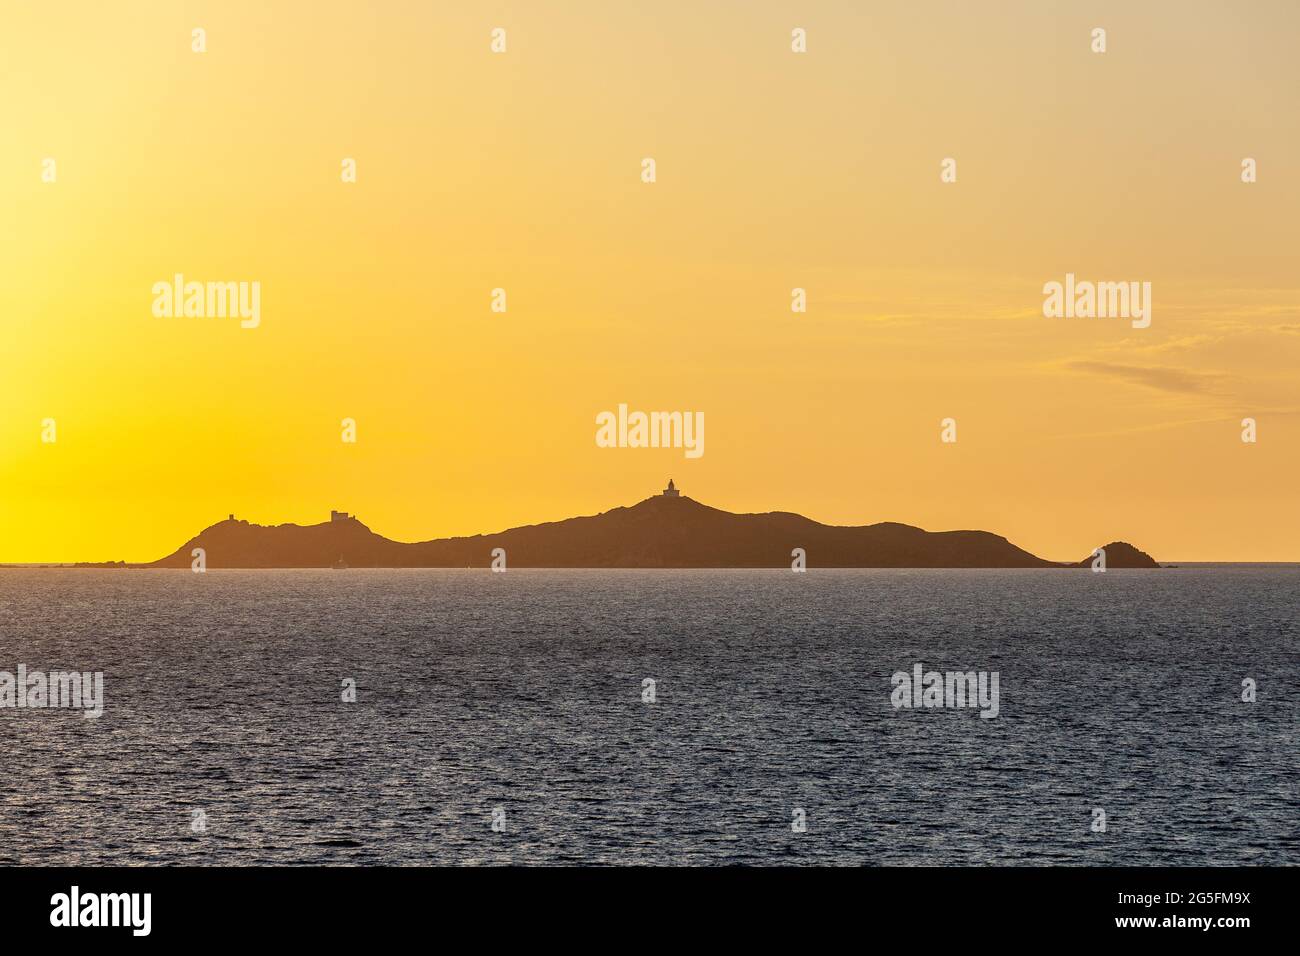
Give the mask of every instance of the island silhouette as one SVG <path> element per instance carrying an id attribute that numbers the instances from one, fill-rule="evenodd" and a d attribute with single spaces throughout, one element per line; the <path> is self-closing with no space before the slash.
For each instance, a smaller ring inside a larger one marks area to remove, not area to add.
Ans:
<path id="1" fill-rule="evenodd" d="M 790 568 L 794 549 L 803 549 L 808 568 L 1090 568 L 1093 554 L 1075 562 L 1056 562 L 1037 557 L 996 534 L 977 530 L 932 532 L 893 521 L 862 526 L 830 526 L 790 512 L 738 514 L 707 506 L 681 494 L 671 481 L 663 493 L 631 505 L 593 515 L 513 528 L 502 532 L 408 543 L 391 540 L 374 532 L 354 516 L 336 510 L 325 523 L 261 526 L 232 516 L 201 531 L 170 555 L 147 564 L 82 565 L 159 568 L 191 568 L 194 549 L 203 549 L 206 568 L 471 568 L 492 566 L 495 549 L 502 549 L 509 568 Z M 1148 555 L 1124 541 L 1104 545 L 1106 568 L 1156 568 L 1160 566 Z"/>

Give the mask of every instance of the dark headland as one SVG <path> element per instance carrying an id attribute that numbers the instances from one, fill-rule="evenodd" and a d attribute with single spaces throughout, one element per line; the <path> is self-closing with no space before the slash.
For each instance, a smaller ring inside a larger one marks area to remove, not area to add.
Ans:
<path id="1" fill-rule="evenodd" d="M 210 526 L 162 560 L 128 567 L 190 568 L 194 548 L 204 549 L 207 568 L 382 568 L 489 567 L 496 548 L 504 549 L 509 568 L 790 568 L 793 549 L 804 548 L 808 568 L 1013 568 L 1090 567 L 1092 554 L 1076 562 L 1055 562 L 1040 558 L 989 532 L 972 530 L 932 532 L 893 522 L 851 527 L 825 525 L 790 512 L 738 514 L 709 507 L 670 489 L 666 493 L 595 515 L 515 528 L 498 533 L 403 544 L 378 535 L 354 517 L 334 512 L 330 521 L 312 525 L 263 526 L 232 518 Z M 1122 541 L 1104 545 L 1106 568 L 1159 568 L 1150 556 Z"/>

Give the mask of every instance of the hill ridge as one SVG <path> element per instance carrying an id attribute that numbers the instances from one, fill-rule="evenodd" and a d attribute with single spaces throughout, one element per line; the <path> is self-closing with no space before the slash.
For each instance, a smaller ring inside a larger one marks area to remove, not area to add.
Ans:
<path id="1" fill-rule="evenodd" d="M 791 511 L 733 513 L 709 506 L 688 497 L 664 494 L 594 514 L 510 528 L 496 532 L 401 543 L 378 534 L 354 516 L 334 513 L 329 521 L 311 525 L 296 524 L 262 525 L 231 517 L 206 528 L 168 556 L 132 567 L 191 567 L 193 550 L 202 547 L 207 568 L 312 568 L 345 564 L 350 567 L 489 567 L 496 547 L 505 550 L 508 567 L 597 568 L 789 568 L 794 548 L 804 548 L 808 567 L 980 568 L 1088 567 L 1093 555 L 1076 562 L 1056 562 L 1037 557 L 993 532 L 974 529 L 930 531 L 898 522 L 880 522 L 868 525 L 828 525 Z M 1122 540 L 1106 545 L 1107 568 L 1159 566 L 1150 556 Z"/>

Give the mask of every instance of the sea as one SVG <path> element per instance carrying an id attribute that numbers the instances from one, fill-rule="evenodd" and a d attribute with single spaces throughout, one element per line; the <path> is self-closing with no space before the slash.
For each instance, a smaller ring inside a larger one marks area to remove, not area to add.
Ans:
<path id="1" fill-rule="evenodd" d="M 118 570 L 0 569 L 0 671 L 103 673 L 102 716 L 65 708 L 1 706 L 0 863 L 58 865 L 256 864 L 377 865 L 1212 865 L 1300 864 L 1300 565 L 1187 565 L 1156 570 L 506 570 Z M 916 670 L 997 675 L 997 708 L 901 706 L 898 695 Z"/>

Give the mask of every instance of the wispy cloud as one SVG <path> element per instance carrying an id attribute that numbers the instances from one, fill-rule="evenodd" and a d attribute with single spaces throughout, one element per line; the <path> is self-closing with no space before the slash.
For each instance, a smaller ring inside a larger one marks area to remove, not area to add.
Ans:
<path id="1" fill-rule="evenodd" d="M 1218 425 L 1237 421 L 1230 416 L 1217 416 L 1212 417 L 1143 424 L 1121 428 L 1084 432 L 1063 433 L 1050 436 L 1050 440 L 1059 441 L 1087 439 L 1110 438 L 1211 424 Z"/>
<path id="2" fill-rule="evenodd" d="M 1179 394 L 1206 394 L 1216 392 L 1225 377 L 1219 372 L 1194 371 L 1163 366 L 1146 366 L 1099 361 L 1077 360 L 1067 363 L 1066 367 L 1073 371 L 1112 378 L 1131 384 Z"/>

